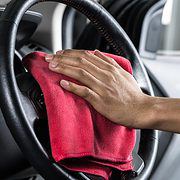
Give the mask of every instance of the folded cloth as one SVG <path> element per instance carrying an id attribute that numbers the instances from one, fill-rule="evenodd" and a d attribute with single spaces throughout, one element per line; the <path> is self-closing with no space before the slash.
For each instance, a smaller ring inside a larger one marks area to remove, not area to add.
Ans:
<path id="1" fill-rule="evenodd" d="M 80 97 L 60 87 L 60 80 L 64 79 L 69 81 L 78 82 L 64 75 L 53 72 L 48 69 L 48 64 L 45 60 L 45 53 L 41 52 L 35 52 L 26 56 L 23 60 L 24 64 L 27 69 L 34 77 L 39 84 L 44 95 L 48 118 L 48 123 L 49 127 L 51 148 L 53 157 L 56 162 L 70 170 L 83 172 L 100 176 L 108 180 L 113 168 L 123 171 L 132 170 L 132 153 L 135 143 L 135 130 L 118 125 L 110 121 L 97 112 L 89 103 Z M 132 73 L 132 69 L 129 61 L 122 57 L 105 53 L 108 56 L 116 60 L 120 66 L 130 73 Z"/>

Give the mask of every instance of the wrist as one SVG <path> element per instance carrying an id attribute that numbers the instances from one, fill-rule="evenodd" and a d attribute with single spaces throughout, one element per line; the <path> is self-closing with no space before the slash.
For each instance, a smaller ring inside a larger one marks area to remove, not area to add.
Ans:
<path id="1" fill-rule="evenodd" d="M 155 129 L 167 131 L 176 132 L 180 133 L 180 127 L 179 129 L 180 119 L 179 115 L 180 113 L 180 99 L 174 99 L 158 97 L 153 97 L 145 95 L 143 95 L 139 102 L 136 109 L 138 113 L 134 120 L 132 127 L 136 128 L 145 129 Z"/>
<path id="2" fill-rule="evenodd" d="M 134 127 L 140 129 L 153 129 L 155 128 L 157 123 L 157 119 L 156 119 L 159 109 L 157 105 L 158 98 L 143 94 L 141 100 L 140 98 L 139 106 L 137 106 L 137 111 L 134 122 Z"/>

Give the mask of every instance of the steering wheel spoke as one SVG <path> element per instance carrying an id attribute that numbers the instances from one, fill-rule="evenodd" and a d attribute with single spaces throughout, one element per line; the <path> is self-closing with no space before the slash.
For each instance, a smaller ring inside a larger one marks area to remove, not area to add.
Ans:
<path id="1" fill-rule="evenodd" d="M 46 106 L 45 108 L 44 98 L 43 94 L 38 84 L 32 76 L 27 72 L 19 74 L 17 77 L 16 76 L 18 86 L 21 93 L 21 97 L 23 102 L 24 108 L 28 117 L 30 118 L 30 121 L 31 123 L 35 121 L 35 120 L 46 119 L 47 119 Z"/>
<path id="2" fill-rule="evenodd" d="M 21 99 L 23 105 L 23 109 L 25 112 L 29 123 L 31 127 L 35 133 L 38 139 L 46 150 L 47 153 L 48 151 L 49 156 L 51 156 L 50 147 L 49 137 L 48 126 L 47 116 L 46 109 L 45 105 L 44 100 L 43 94 L 38 84 L 32 76 L 32 75 L 27 72 L 25 72 L 20 74 L 16 77 L 16 78 L 18 86 L 20 91 L 19 91 Z"/>

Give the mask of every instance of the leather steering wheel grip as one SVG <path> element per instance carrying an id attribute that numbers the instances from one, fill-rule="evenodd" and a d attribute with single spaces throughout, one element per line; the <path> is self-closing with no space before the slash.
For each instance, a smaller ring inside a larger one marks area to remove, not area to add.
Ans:
<path id="1" fill-rule="evenodd" d="M 16 35 L 18 26 L 25 12 L 33 5 L 40 2 L 45 2 L 45 0 L 12 0 L 6 8 L 0 19 L 0 38 L 1 36 L 0 48 L 0 106 L 7 124 L 18 145 L 29 161 L 45 179 L 89 179 L 81 173 L 73 173 L 57 165 L 48 155 L 38 140 L 32 127 L 31 127 L 23 105 L 22 96 L 17 84 L 13 66 L 14 58 Z M 125 56 L 126 58 L 130 59 L 134 70 L 134 75 L 140 86 L 143 87 L 153 96 L 153 93 L 151 85 L 144 67 L 134 46 L 124 31 L 109 13 L 99 4 L 92 0 L 54 0 L 55 2 L 63 3 L 76 9 L 87 17 L 95 26 L 101 35 L 104 36 L 107 41 L 113 48 L 116 54 Z M 145 167 L 137 179 L 147 179 L 152 169 L 156 157 L 158 141 L 157 140 L 157 132 L 153 130 L 143 130 L 142 132 L 140 144 L 139 153 L 145 162 Z M 54 1 L 52 0 L 46 0 L 48 1 Z"/>

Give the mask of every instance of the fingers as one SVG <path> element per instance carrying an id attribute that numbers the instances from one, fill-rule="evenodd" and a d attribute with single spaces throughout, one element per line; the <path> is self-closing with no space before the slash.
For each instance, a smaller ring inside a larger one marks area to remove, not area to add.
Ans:
<path id="1" fill-rule="evenodd" d="M 74 83 L 68 81 L 62 80 L 60 83 L 61 87 L 62 87 L 67 90 L 83 98 L 89 102 L 93 105 L 97 102 L 99 98 L 98 94 L 97 94 L 90 89 L 84 86 L 81 86 Z"/>
<path id="2" fill-rule="evenodd" d="M 62 55 L 74 57 L 78 57 L 85 58 L 85 59 L 93 64 L 102 70 L 108 70 L 106 71 L 112 70 L 114 66 L 106 61 L 95 55 L 89 51 L 85 50 L 75 50 L 67 49 L 69 50 L 65 50 L 63 51 L 57 52 L 57 55 L 61 55 L 60 54 Z"/>
<path id="3" fill-rule="evenodd" d="M 107 62 L 108 63 L 109 63 L 113 65 L 114 65 L 114 66 L 119 68 L 120 66 L 119 65 L 114 59 L 107 56 L 102 53 L 98 50 L 95 50 L 94 55 L 95 55 L 100 58 Z"/>
<path id="4" fill-rule="evenodd" d="M 92 90 L 96 92 L 97 93 L 101 93 L 102 89 L 101 87 L 103 86 L 102 82 L 101 82 L 89 73 L 83 69 L 76 67 L 71 66 L 61 63 L 60 63 L 56 61 L 52 61 L 49 65 L 49 68 L 53 71 L 59 73 L 60 73 L 67 76 L 77 80 L 87 86 Z"/>
<path id="5" fill-rule="evenodd" d="M 59 63 L 75 67 L 81 68 L 88 72 L 93 76 L 97 78 L 97 79 L 102 81 L 106 75 L 106 72 L 102 70 L 98 67 L 93 64 L 85 59 L 86 58 L 78 57 L 67 56 L 60 54 L 62 55 L 58 55 L 54 56 L 53 61 L 50 62 L 50 65 L 54 64 L 53 63 L 57 64 Z"/>

